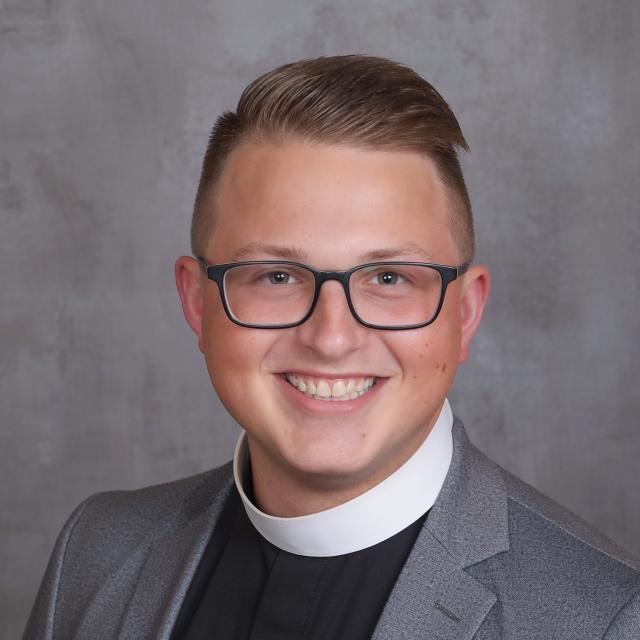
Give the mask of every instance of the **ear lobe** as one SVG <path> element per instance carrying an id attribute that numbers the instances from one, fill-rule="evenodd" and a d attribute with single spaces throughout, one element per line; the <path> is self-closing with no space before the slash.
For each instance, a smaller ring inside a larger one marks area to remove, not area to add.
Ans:
<path id="1" fill-rule="evenodd" d="M 478 328 L 490 293 L 490 273 L 487 267 L 480 265 L 474 265 L 464 274 L 460 296 L 461 330 L 461 346 L 459 362 L 463 362 L 467 359 L 470 343 Z"/>
<path id="2" fill-rule="evenodd" d="M 198 344 L 201 352 L 203 352 L 202 335 L 202 319 L 203 297 L 204 292 L 203 285 L 203 273 L 197 260 L 189 256 L 183 256 L 178 258 L 175 264 L 175 278 L 177 290 L 180 298 L 184 315 L 187 322 L 198 338 Z"/>

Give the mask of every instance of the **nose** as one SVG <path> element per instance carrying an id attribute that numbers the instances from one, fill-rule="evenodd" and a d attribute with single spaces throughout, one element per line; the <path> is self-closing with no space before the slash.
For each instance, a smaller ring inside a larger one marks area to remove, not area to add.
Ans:
<path id="1" fill-rule="evenodd" d="M 314 351 L 318 358 L 327 361 L 335 361 L 340 359 L 362 346 L 367 336 L 368 328 L 358 322 L 351 313 L 344 290 L 340 282 L 332 280 L 324 282 L 321 286 L 316 306 L 310 318 L 304 324 L 297 326 L 297 334 L 300 341 L 308 348 Z"/>

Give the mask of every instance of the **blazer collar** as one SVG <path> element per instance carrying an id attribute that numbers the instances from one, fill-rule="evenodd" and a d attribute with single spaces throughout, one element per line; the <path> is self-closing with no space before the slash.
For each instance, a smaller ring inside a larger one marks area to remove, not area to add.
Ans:
<path id="1" fill-rule="evenodd" d="M 497 599 L 496 595 L 467 573 L 463 569 L 509 549 L 507 495 L 501 470 L 469 442 L 463 423 L 454 417 L 453 433 L 454 447 L 452 463 L 439 496 L 432 508 L 384 608 L 373 636 L 373 640 L 389 640 L 400 638 L 437 637 L 442 640 L 467 640 L 473 637 Z"/>

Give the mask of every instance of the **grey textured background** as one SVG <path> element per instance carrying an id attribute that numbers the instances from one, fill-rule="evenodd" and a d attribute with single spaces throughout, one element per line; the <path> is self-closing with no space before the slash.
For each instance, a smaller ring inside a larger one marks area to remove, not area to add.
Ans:
<path id="1" fill-rule="evenodd" d="M 195 340 L 183 320 L 173 282 L 173 259 L 188 250 L 188 227 L 200 160 L 211 124 L 220 111 L 233 106 L 246 83 L 269 68 L 296 58 L 359 51 L 388 56 L 412 65 L 436 85 L 457 113 L 473 152 L 463 161 L 476 216 L 479 259 L 493 270 L 492 298 L 469 362 L 462 369 L 450 397 L 455 412 L 465 420 L 473 440 L 499 462 L 588 519 L 624 545 L 640 554 L 639 315 L 640 236 L 638 178 L 640 166 L 640 4 L 637 0 L 432 1 L 266 1 L 0 0 L 0 226 L 1 480 L 0 631 L 5 638 L 19 637 L 56 534 L 74 505 L 98 489 L 137 487 L 197 472 L 229 459 L 238 431 L 213 394 Z"/>

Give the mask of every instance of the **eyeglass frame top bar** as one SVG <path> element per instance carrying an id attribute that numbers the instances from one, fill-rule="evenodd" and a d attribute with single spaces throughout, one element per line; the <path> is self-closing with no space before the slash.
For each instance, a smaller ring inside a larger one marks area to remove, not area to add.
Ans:
<path id="1" fill-rule="evenodd" d="M 361 324 L 369 328 L 381 330 L 406 330 L 420 328 L 427 326 L 435 321 L 440 313 L 449 284 L 465 273 L 471 265 L 470 261 L 458 266 L 443 265 L 435 263 L 407 261 L 380 261 L 361 264 L 346 270 L 319 270 L 303 263 L 287 260 L 254 260 L 215 264 L 209 264 L 202 256 L 195 256 L 206 276 L 217 284 L 224 310 L 231 321 L 240 326 L 249 328 L 268 329 L 284 329 L 301 325 L 310 318 L 316 306 L 320 293 L 320 289 L 323 283 L 330 280 L 335 280 L 341 283 L 350 310 L 354 318 Z M 350 278 L 353 273 L 364 268 L 381 265 L 398 266 L 398 265 L 431 267 L 440 273 L 441 280 L 441 291 L 438 305 L 432 317 L 427 322 L 409 325 L 388 326 L 369 323 L 362 319 L 355 310 L 350 293 Z M 259 325 L 242 322 L 234 316 L 227 302 L 224 284 L 224 276 L 226 272 L 235 267 L 256 264 L 274 264 L 294 266 L 311 272 L 314 277 L 314 294 L 308 311 L 302 319 L 293 323 L 273 325 Z"/>

